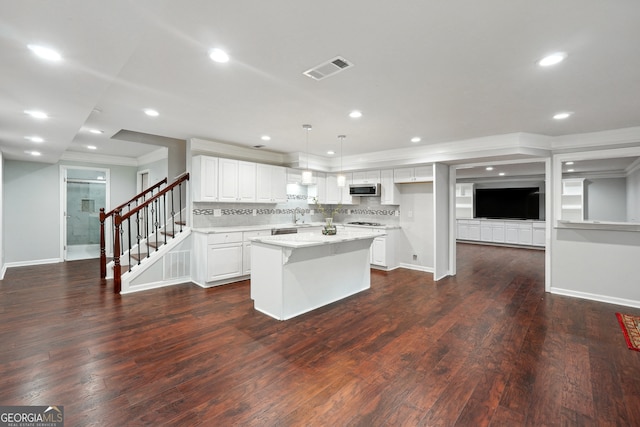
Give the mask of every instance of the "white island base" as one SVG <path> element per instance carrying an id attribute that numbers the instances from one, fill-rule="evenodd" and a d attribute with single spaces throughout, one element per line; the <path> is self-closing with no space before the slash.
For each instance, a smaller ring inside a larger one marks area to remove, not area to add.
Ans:
<path id="1" fill-rule="evenodd" d="M 347 297 L 370 288 L 370 247 L 376 235 L 344 233 L 343 238 L 332 236 L 315 236 L 316 241 L 306 245 L 297 234 L 297 241 L 287 243 L 284 235 L 282 240 L 265 238 L 253 240 L 251 247 L 251 297 L 254 301 L 255 309 L 278 320 L 286 320 Z"/>

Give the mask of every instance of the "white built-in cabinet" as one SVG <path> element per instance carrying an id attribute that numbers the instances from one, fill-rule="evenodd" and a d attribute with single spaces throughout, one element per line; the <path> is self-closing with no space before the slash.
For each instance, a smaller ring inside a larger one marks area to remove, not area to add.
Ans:
<path id="1" fill-rule="evenodd" d="M 400 198 L 399 191 L 394 181 L 394 169 L 389 169 L 380 171 L 381 193 L 381 205 L 400 205 Z"/>
<path id="2" fill-rule="evenodd" d="M 561 210 L 561 219 L 567 221 L 584 221 L 584 179 L 581 178 L 562 179 Z"/>
<path id="3" fill-rule="evenodd" d="M 262 164 L 256 164 L 256 202 L 263 203 L 283 203 L 287 201 L 286 187 L 287 181 L 287 175 L 286 170 L 284 167 Z"/>
<path id="4" fill-rule="evenodd" d="M 191 171 L 192 193 L 193 202 L 218 202 L 218 158 L 206 156 L 194 156 L 192 162 Z"/>
<path id="5" fill-rule="evenodd" d="M 380 183 L 381 175 L 379 170 L 372 170 L 368 171 L 363 171 L 353 172 L 353 184 L 376 184 Z"/>
<path id="6" fill-rule="evenodd" d="M 456 183 L 456 193 L 455 197 L 456 207 L 456 218 L 464 219 L 465 218 L 473 218 L 474 214 L 474 183 Z"/>
<path id="7" fill-rule="evenodd" d="M 209 234 L 207 237 L 207 247 L 206 282 L 213 282 L 242 275 L 243 257 L 242 253 L 243 247 L 242 236 L 242 232 L 230 232 L 232 233 Z"/>
<path id="8" fill-rule="evenodd" d="M 256 202 L 256 163 L 220 158 L 218 163 L 219 167 L 219 201 L 226 202 Z"/>
<path id="9" fill-rule="evenodd" d="M 471 241 L 479 241 L 487 243 L 499 243 L 532 246 L 545 246 L 546 225 L 544 221 L 493 220 L 479 219 L 457 219 L 457 239 Z"/>
<path id="10" fill-rule="evenodd" d="M 367 227 L 345 225 L 339 228 L 338 234 L 343 229 L 347 231 L 365 231 L 373 233 L 387 234 L 375 238 L 372 243 L 370 250 L 370 263 L 372 267 L 379 269 L 389 270 L 397 267 L 397 263 L 395 253 L 396 244 L 398 237 L 397 237 L 399 230 L 395 229 L 369 228 Z"/>
<path id="11" fill-rule="evenodd" d="M 398 168 L 394 169 L 394 183 L 400 183 L 427 182 L 433 181 L 433 165 L 425 165 L 427 166 L 422 166 L 402 168 Z"/>

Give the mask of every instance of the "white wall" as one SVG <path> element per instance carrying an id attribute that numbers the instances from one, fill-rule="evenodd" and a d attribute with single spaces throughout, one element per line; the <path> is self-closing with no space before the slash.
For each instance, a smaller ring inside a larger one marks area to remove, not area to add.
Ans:
<path id="1" fill-rule="evenodd" d="M 399 223 L 401 230 L 399 241 L 397 246 L 398 262 L 402 265 L 408 265 L 428 271 L 433 271 L 434 265 L 434 192 L 432 183 L 413 183 L 409 184 L 398 184 L 400 195 L 400 218 Z M 413 255 L 417 255 L 416 260 L 413 259 Z"/>
<path id="2" fill-rule="evenodd" d="M 585 220 L 595 220 L 602 221 L 623 222 L 627 222 L 626 191 L 626 178 L 599 178 L 597 179 L 585 179 L 585 186 L 586 207 Z"/>
<path id="3" fill-rule="evenodd" d="M 627 177 L 626 189 L 627 199 L 627 217 L 629 222 L 640 222 L 640 168 L 638 168 Z"/>
<path id="4" fill-rule="evenodd" d="M 65 162 L 58 164 L 51 164 L 6 160 L 4 164 L 3 201 L 3 216 L 5 265 L 11 263 L 15 265 L 44 262 L 61 261 L 60 244 L 61 209 L 60 204 L 60 164 L 111 169 L 111 208 L 135 195 L 136 169 L 133 167 Z"/>

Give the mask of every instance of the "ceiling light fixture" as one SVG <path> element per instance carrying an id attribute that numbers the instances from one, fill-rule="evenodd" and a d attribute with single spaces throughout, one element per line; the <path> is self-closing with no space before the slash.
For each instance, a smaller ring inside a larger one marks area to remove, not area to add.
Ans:
<path id="1" fill-rule="evenodd" d="M 38 45 L 30 44 L 26 46 L 34 53 L 34 54 L 43 59 L 51 61 L 59 61 L 63 58 L 58 52 L 52 49 Z"/>
<path id="2" fill-rule="evenodd" d="M 32 151 L 26 150 L 25 153 L 28 154 L 32 155 L 33 156 L 40 156 L 41 154 L 40 152 L 36 151 Z"/>
<path id="3" fill-rule="evenodd" d="M 567 161 L 569 162 L 565 162 L 565 165 L 572 165 L 575 163 L 572 161 Z"/>
<path id="4" fill-rule="evenodd" d="M 104 131 L 97 129 L 90 129 L 89 132 L 95 134 L 103 134 L 104 132 Z"/>
<path id="5" fill-rule="evenodd" d="M 331 150 L 330 150 L 326 152 L 328 153 L 326 154 L 331 155 L 335 155 L 335 151 Z"/>
<path id="6" fill-rule="evenodd" d="M 42 137 L 36 136 L 28 136 L 24 138 L 28 140 L 35 143 L 40 143 L 44 142 L 44 139 Z"/>
<path id="7" fill-rule="evenodd" d="M 303 124 L 302 126 L 306 133 L 306 149 L 307 151 L 306 156 L 307 168 L 302 173 L 302 184 L 307 185 L 311 184 L 313 179 L 313 174 L 309 167 L 309 133 L 312 128 L 311 124 Z"/>
<path id="8" fill-rule="evenodd" d="M 553 116 L 553 119 L 558 120 L 562 120 L 566 119 L 572 115 L 574 113 L 568 112 L 560 112 L 562 113 L 558 113 Z"/>
<path id="9" fill-rule="evenodd" d="M 92 145 L 88 145 L 86 148 L 90 150 L 96 150 L 97 148 L 97 147 Z"/>
<path id="10" fill-rule="evenodd" d="M 490 166 L 485 168 L 487 169 L 485 170 L 489 171 L 492 171 L 494 168 Z"/>
<path id="11" fill-rule="evenodd" d="M 362 117 L 362 112 L 357 110 L 355 110 L 349 113 L 349 117 L 354 118 L 358 118 Z"/>
<path id="12" fill-rule="evenodd" d="M 220 63 L 224 63 L 228 62 L 230 58 L 226 52 L 218 48 L 214 48 L 209 51 L 209 57 L 215 62 Z"/>
<path id="13" fill-rule="evenodd" d="M 155 117 L 159 116 L 159 112 L 153 109 L 147 108 L 148 109 L 144 109 L 144 113 L 149 116 L 151 117 Z"/>
<path id="14" fill-rule="evenodd" d="M 416 143 L 420 142 L 421 140 L 421 138 L 419 137 L 413 137 L 412 139 L 411 137 L 411 142 Z"/>
<path id="15" fill-rule="evenodd" d="M 267 135 L 263 135 L 262 137 L 261 135 L 261 140 L 266 141 L 270 141 L 271 139 L 271 137 Z"/>
<path id="16" fill-rule="evenodd" d="M 505 172 L 501 172 L 500 171 L 499 176 L 505 176 Z"/>
<path id="17" fill-rule="evenodd" d="M 42 111 L 32 110 L 26 110 L 23 112 L 34 118 L 39 119 L 46 119 L 49 117 L 48 114 Z"/>
<path id="18" fill-rule="evenodd" d="M 567 56 L 567 54 L 563 52 L 556 52 L 545 57 L 538 61 L 538 65 L 544 67 L 555 65 L 563 61 Z"/>
<path id="19" fill-rule="evenodd" d="M 340 172 L 338 176 L 337 177 L 337 183 L 338 187 L 345 187 L 346 185 L 346 177 L 343 172 L 343 142 L 346 135 L 337 135 L 340 140 Z"/>
<path id="20" fill-rule="evenodd" d="M 567 172 L 573 172 L 576 170 L 572 169 L 568 169 Z"/>

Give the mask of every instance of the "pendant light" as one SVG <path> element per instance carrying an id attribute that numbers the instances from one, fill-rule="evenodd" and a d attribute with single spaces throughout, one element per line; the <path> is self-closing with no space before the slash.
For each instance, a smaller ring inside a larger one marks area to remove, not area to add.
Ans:
<path id="1" fill-rule="evenodd" d="M 338 176 L 337 177 L 337 183 L 338 187 L 345 187 L 346 185 L 346 177 L 343 172 L 343 142 L 346 135 L 337 135 L 340 140 L 340 172 Z"/>
<path id="2" fill-rule="evenodd" d="M 306 152 L 307 168 L 302 173 L 302 184 L 307 185 L 312 184 L 313 176 L 312 172 L 309 168 L 309 133 L 312 128 L 311 124 L 303 124 L 302 126 L 306 133 L 306 145 L 307 145 L 306 149 L 307 153 Z"/>

